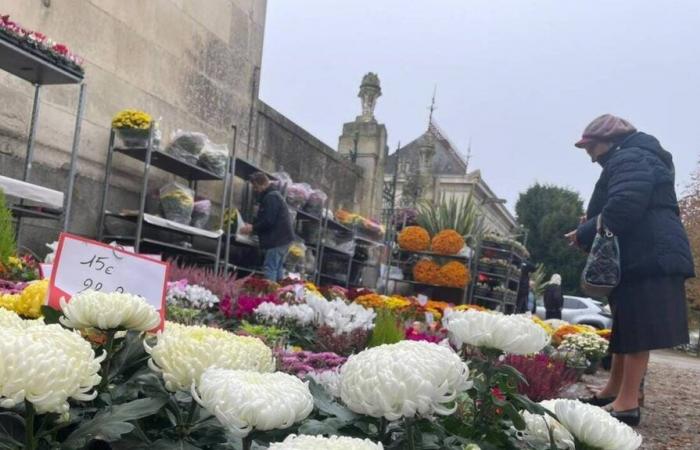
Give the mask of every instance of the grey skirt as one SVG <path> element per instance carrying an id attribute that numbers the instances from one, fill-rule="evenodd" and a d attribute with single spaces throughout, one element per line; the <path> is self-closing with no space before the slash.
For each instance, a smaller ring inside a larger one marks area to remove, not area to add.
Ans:
<path id="1" fill-rule="evenodd" d="M 686 296 L 685 289 L 685 278 L 677 276 L 661 276 L 634 280 L 624 281 L 611 293 L 609 300 L 613 317 L 612 335 L 610 342 L 611 353 L 632 353 L 656 349 L 667 348 L 689 343 Z"/>

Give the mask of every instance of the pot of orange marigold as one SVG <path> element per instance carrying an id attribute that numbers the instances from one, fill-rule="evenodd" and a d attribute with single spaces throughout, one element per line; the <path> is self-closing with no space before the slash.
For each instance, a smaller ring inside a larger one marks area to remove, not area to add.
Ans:
<path id="1" fill-rule="evenodd" d="M 452 261 L 442 266 L 439 271 L 437 277 L 437 284 L 442 286 L 463 288 L 470 282 L 470 276 L 469 269 L 463 264 L 456 261 Z"/>
<path id="2" fill-rule="evenodd" d="M 440 266 L 432 260 L 428 258 L 421 258 L 414 266 L 412 271 L 414 280 L 421 283 L 436 284 L 437 279 L 440 268 Z"/>
<path id="3" fill-rule="evenodd" d="M 432 251 L 436 253 L 448 255 L 453 255 L 459 253 L 465 245 L 465 239 L 454 230 L 450 229 L 442 230 L 432 238 Z"/>
<path id="4" fill-rule="evenodd" d="M 430 237 L 428 233 L 424 228 L 416 226 L 410 226 L 404 228 L 400 233 L 397 238 L 398 243 L 401 249 L 414 252 L 425 251 L 430 247 Z"/>

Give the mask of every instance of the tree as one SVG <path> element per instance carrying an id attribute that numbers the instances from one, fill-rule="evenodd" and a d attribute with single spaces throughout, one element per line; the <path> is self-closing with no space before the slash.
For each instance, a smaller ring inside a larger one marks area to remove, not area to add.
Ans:
<path id="1" fill-rule="evenodd" d="M 584 213 L 582 200 L 578 193 L 560 187 L 536 183 L 528 189 L 525 193 L 521 193 L 516 205 L 516 211 L 518 222 L 528 230 L 527 246 L 533 262 L 543 264 L 548 275 L 559 273 L 562 277 L 562 287 L 564 292 L 568 294 L 575 294 L 580 293 L 580 276 L 586 261 L 586 255 L 578 249 L 569 247 L 564 234 L 575 229 L 578 225 L 580 218 Z"/>
<path id="2" fill-rule="evenodd" d="M 700 162 L 691 176 L 691 180 L 679 202 L 681 213 L 681 217 L 687 232 L 696 269 L 700 271 Z M 688 300 L 700 309 L 700 279 L 696 278 L 691 278 L 686 282 Z"/>

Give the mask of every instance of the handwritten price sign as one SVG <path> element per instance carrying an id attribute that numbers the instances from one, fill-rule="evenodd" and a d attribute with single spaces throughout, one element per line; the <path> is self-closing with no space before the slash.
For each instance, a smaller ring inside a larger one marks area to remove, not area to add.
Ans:
<path id="1" fill-rule="evenodd" d="M 145 256 L 139 255 L 101 243 L 63 232 L 60 237 L 56 255 L 52 270 L 49 291 L 48 305 L 56 309 L 60 309 L 60 299 L 64 297 L 68 299 L 75 295 L 90 289 L 103 292 L 123 292 L 141 296 L 164 315 L 168 264 Z"/>

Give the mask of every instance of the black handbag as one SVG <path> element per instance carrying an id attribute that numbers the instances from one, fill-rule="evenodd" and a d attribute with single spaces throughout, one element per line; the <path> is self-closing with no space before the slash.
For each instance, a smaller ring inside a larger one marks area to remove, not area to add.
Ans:
<path id="1" fill-rule="evenodd" d="M 618 238 L 608 229 L 602 224 L 602 215 L 598 215 L 596 225 L 597 231 L 581 277 L 581 287 L 583 292 L 590 297 L 607 297 L 620 282 L 621 276 L 620 254 Z"/>

